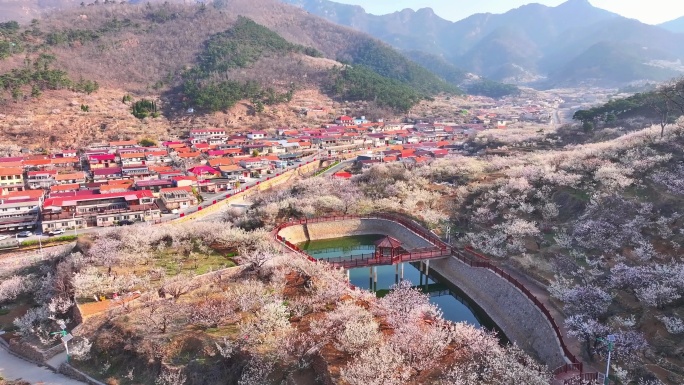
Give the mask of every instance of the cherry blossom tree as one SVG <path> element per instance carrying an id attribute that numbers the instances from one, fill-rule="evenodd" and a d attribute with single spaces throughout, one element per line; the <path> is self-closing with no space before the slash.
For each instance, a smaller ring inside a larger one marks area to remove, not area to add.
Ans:
<path id="1" fill-rule="evenodd" d="M 395 328 L 389 342 L 399 351 L 403 354 L 407 366 L 419 372 L 434 367 L 440 360 L 444 354 L 446 349 L 455 338 L 454 327 L 450 322 L 439 321 L 431 324 L 416 322 L 410 322 Z"/>
<path id="2" fill-rule="evenodd" d="M 365 350 L 358 354 L 347 366 L 343 367 L 340 374 L 343 380 L 350 385 L 398 385 L 405 384 L 410 377 L 410 372 L 406 366 L 402 354 L 398 351 L 388 344 L 380 344 Z"/>
<path id="3" fill-rule="evenodd" d="M 273 371 L 274 367 L 274 361 L 267 358 L 257 356 L 253 356 L 243 371 L 238 381 L 238 385 L 262 385 L 268 383 L 268 378 Z"/>
<path id="4" fill-rule="evenodd" d="M 181 372 L 183 371 L 178 369 L 174 370 L 166 368 L 161 371 L 161 372 L 155 381 L 155 385 L 182 385 L 186 384 L 187 376 Z"/>
<path id="5" fill-rule="evenodd" d="M 648 306 L 661 308 L 672 303 L 680 298 L 684 295 L 684 264 L 680 263 L 672 263 L 663 265 L 659 264 L 652 264 L 644 266 L 629 266 L 623 263 L 618 263 L 611 270 L 610 285 L 615 288 L 625 289 L 634 292 L 638 299 Z"/>
<path id="6" fill-rule="evenodd" d="M 227 298 L 211 298 L 190 304 L 189 306 L 190 318 L 190 322 L 194 324 L 199 325 L 205 328 L 212 328 L 217 327 L 224 322 L 229 321 L 234 314 L 233 304 L 230 303 Z"/>
<path id="7" fill-rule="evenodd" d="M 658 319 L 661 320 L 666 327 L 667 331 L 672 334 L 680 334 L 684 333 L 684 321 L 677 317 L 659 316 Z"/>
<path id="8" fill-rule="evenodd" d="M 148 302 L 143 310 L 142 314 L 148 325 L 153 327 L 157 331 L 162 334 L 166 333 L 169 327 L 176 319 L 184 316 L 186 312 L 186 308 L 176 303 L 176 304 L 170 302 L 164 299 L 159 299 L 159 300 Z"/>
<path id="9" fill-rule="evenodd" d="M 244 265 L 247 270 L 259 271 L 270 261 L 274 259 L 277 255 L 277 251 L 271 247 L 263 247 L 258 249 L 253 250 L 249 250 L 245 249 L 241 250 L 238 259 L 241 265 Z"/>
<path id="10" fill-rule="evenodd" d="M 581 285 L 583 286 L 575 286 L 562 291 L 556 294 L 560 300 L 564 302 L 564 307 L 567 312 L 572 315 L 580 315 L 595 318 L 600 316 L 606 313 L 608 307 L 612 301 L 611 295 L 599 287 Z"/>
<path id="11" fill-rule="evenodd" d="M 442 313 L 437 306 L 429 302 L 429 297 L 417 289 L 413 287 L 409 281 L 401 281 L 400 283 L 392 286 L 390 292 L 378 301 L 379 305 L 377 309 L 378 313 L 386 317 L 389 324 L 394 327 L 399 327 L 404 324 L 412 322 L 416 322 L 422 319 L 441 319 Z"/>
<path id="12" fill-rule="evenodd" d="M 263 345 L 271 347 L 283 347 L 288 336 L 293 330 L 289 321 L 289 310 L 280 302 L 269 302 L 256 312 L 254 317 L 250 317 L 240 325 L 240 331 L 247 343 L 254 345 Z"/>
<path id="13" fill-rule="evenodd" d="M 515 384 L 547 385 L 551 382 L 552 376 L 546 367 L 536 362 L 515 346 L 504 348 L 499 348 L 491 350 L 485 355 L 480 356 L 477 360 L 469 359 L 454 364 L 444 377 L 449 384 L 460 385 L 482 385 Z"/>
<path id="14" fill-rule="evenodd" d="M 83 298 L 92 296 L 93 294 L 98 295 L 110 291 L 111 287 L 108 278 L 95 267 L 89 266 L 74 275 L 72 282 L 76 296 Z"/>
<path id="15" fill-rule="evenodd" d="M 105 234 L 100 235 L 88 251 L 87 255 L 94 263 L 110 267 L 115 265 L 118 263 L 121 250 L 123 246 L 121 241 L 110 237 L 106 232 Z"/>
<path id="16" fill-rule="evenodd" d="M 670 193 L 678 195 L 684 195 L 684 165 L 679 164 L 675 166 L 672 170 L 663 170 L 655 172 L 650 175 L 650 179 L 659 184 L 665 187 Z"/>
<path id="17" fill-rule="evenodd" d="M 323 341 L 327 341 L 334 338 L 337 342 L 336 346 L 341 350 L 350 353 L 357 353 L 377 343 L 381 340 L 381 336 L 378 323 L 373 319 L 373 315 L 367 310 L 349 301 L 345 301 L 338 304 L 334 310 L 326 314 L 325 318 L 319 321 L 313 321 L 311 325 L 312 333 Z"/>
<path id="18" fill-rule="evenodd" d="M 266 303 L 280 299 L 276 294 L 268 289 L 261 281 L 250 279 L 249 280 L 243 281 L 242 284 L 234 288 L 230 293 L 230 297 L 233 298 L 240 311 L 253 311 L 262 308 Z"/>
<path id="19" fill-rule="evenodd" d="M 604 325 L 597 320 L 580 315 L 575 315 L 568 317 L 565 321 L 565 325 L 568 330 L 568 334 L 577 338 L 584 344 L 588 356 L 593 357 L 594 353 L 593 347 L 594 342 L 600 337 L 604 337 L 610 333 L 610 329 L 605 325 Z"/>
<path id="20" fill-rule="evenodd" d="M 79 361 L 83 361 L 89 359 L 91 350 L 93 344 L 86 336 L 81 338 L 77 338 L 71 345 L 69 353 L 72 358 Z"/>
<path id="21" fill-rule="evenodd" d="M 31 291 L 35 286 L 34 281 L 34 277 L 30 275 L 24 276 L 14 275 L 8 278 L 3 278 L 0 284 L 0 304 L 16 299 L 20 295 Z"/>
<path id="22" fill-rule="evenodd" d="M 296 367 L 300 369 L 306 368 L 310 366 L 314 358 L 319 352 L 322 347 L 327 343 L 327 339 L 318 339 L 310 333 L 292 333 L 285 339 L 285 348 L 288 355 L 296 360 Z"/>
<path id="23" fill-rule="evenodd" d="M 196 287 L 192 280 L 192 277 L 184 274 L 180 274 L 175 276 L 171 277 L 165 279 L 161 287 L 160 292 L 164 294 L 168 294 L 171 295 L 175 302 L 179 297 L 187 293 Z"/>
<path id="24" fill-rule="evenodd" d="M 24 315 L 15 319 L 13 323 L 17 328 L 19 333 L 23 336 L 29 336 L 36 333 L 43 327 L 45 322 L 49 319 L 50 313 L 46 306 L 41 306 L 41 307 L 29 309 Z"/>
<path id="25" fill-rule="evenodd" d="M 660 308 L 681 298 L 681 290 L 672 286 L 665 282 L 652 282 L 643 288 L 636 289 L 636 295 L 640 301 L 651 307 L 656 307 Z"/>

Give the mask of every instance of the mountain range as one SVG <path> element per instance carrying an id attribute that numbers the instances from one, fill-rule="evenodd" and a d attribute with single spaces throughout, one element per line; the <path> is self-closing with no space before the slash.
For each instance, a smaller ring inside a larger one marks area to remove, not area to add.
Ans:
<path id="1" fill-rule="evenodd" d="M 501 14 L 476 14 L 456 22 L 444 20 L 427 7 L 416 11 L 408 9 L 385 15 L 367 14 L 362 7 L 337 3 L 327 0 L 218 0 L 199 2 L 184 0 L 128 0 L 128 6 L 204 7 L 222 13 L 225 21 L 213 15 L 211 27 L 196 25 L 197 18 L 186 15 L 176 20 L 173 11 L 158 11 L 164 20 L 154 20 L 153 27 L 167 31 L 163 39 L 138 26 L 109 31 L 102 15 L 95 15 L 100 24 L 78 18 L 96 8 L 108 7 L 110 16 L 118 14 L 110 10 L 124 5 L 112 0 L 81 3 L 76 0 L 0 0 L 0 22 L 15 18 L 25 23 L 36 17 L 53 33 L 73 34 L 86 33 L 82 27 L 108 30 L 96 37 L 99 43 L 74 46 L 73 42 L 57 47 L 57 59 L 65 68 L 80 71 L 97 67 L 83 53 L 102 56 L 98 66 L 110 71 L 96 71 L 99 77 L 160 82 L 162 77 L 176 76 L 195 62 L 203 44 L 213 35 L 222 32 L 240 15 L 246 16 L 281 35 L 287 41 L 317 50 L 327 59 L 367 67 L 379 75 L 417 89 L 425 95 L 446 91 L 458 92 L 454 85 L 465 87 L 467 91 L 496 88 L 493 93 L 503 95 L 514 91 L 494 82 L 482 81 L 470 90 L 469 86 L 478 76 L 511 84 L 525 84 L 537 87 L 573 86 L 580 84 L 619 86 L 646 81 L 662 81 L 684 74 L 684 33 L 674 33 L 684 21 L 680 19 L 658 26 L 647 25 L 592 6 L 587 0 L 570 0 L 556 7 L 528 4 Z M 103 42 L 116 46 L 133 34 L 138 34 L 139 46 L 149 47 L 147 51 L 129 47 L 124 53 L 102 52 Z M 145 70 L 116 67 L 126 55 L 134 55 L 129 59 L 148 64 Z M 176 55 L 168 51 L 160 42 L 177 48 Z M 0 51 L 9 47 L 7 41 L 0 41 Z M 120 9 L 120 19 L 130 19 Z M 146 72 L 154 72 L 156 76 L 140 76 Z M 302 52 L 290 52 L 290 57 L 297 57 Z M 182 33 L 173 28 L 190 28 Z M 143 15 L 144 22 L 151 21 Z"/>
<path id="2" fill-rule="evenodd" d="M 648 80 L 665 80 L 680 75 L 682 70 L 680 61 L 684 59 L 684 34 L 678 34 L 659 26 L 647 25 L 592 6 L 587 0 L 570 0 L 556 7 L 550 7 L 538 4 L 529 4 L 501 14 L 476 14 L 456 22 L 442 19 L 428 7 L 415 11 L 408 9 L 385 15 L 367 14 L 362 7 L 337 3 L 326 0 L 283 0 L 334 22 L 366 32 L 404 51 L 421 51 L 436 55 L 457 67 L 489 78 L 511 83 L 529 83 L 548 86 L 570 85 L 580 83 L 612 85 Z"/>
<path id="3" fill-rule="evenodd" d="M 659 24 L 660 27 L 676 33 L 684 33 L 684 16 L 661 24 Z"/>

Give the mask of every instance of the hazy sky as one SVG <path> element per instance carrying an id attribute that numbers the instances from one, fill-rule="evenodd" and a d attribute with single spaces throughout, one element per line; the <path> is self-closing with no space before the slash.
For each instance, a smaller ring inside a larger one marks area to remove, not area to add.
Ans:
<path id="1" fill-rule="evenodd" d="M 475 13 L 502 13 L 525 4 L 534 2 L 552 6 L 557 6 L 566 0 L 439 0 L 332 0 L 336 2 L 361 5 L 370 13 L 377 14 L 389 13 L 406 8 L 417 9 L 427 7 L 433 8 L 436 13 L 443 18 L 454 21 L 462 19 Z M 680 0 L 589 0 L 592 5 L 630 18 L 634 18 L 649 24 L 657 24 L 684 16 L 684 1 Z"/>

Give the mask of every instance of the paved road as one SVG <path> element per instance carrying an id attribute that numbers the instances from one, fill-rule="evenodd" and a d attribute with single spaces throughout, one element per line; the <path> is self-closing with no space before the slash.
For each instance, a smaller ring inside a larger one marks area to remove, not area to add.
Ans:
<path id="1" fill-rule="evenodd" d="M 301 168 L 294 170 L 290 173 L 279 176 L 266 181 L 257 186 L 251 186 L 249 190 L 241 194 L 231 197 L 230 200 L 223 204 L 214 206 L 199 212 L 193 213 L 183 219 L 187 220 L 195 220 L 206 221 L 220 218 L 228 207 L 240 207 L 244 208 L 251 205 L 251 197 L 259 191 L 271 188 L 274 186 L 288 183 L 302 171 L 309 172 L 313 171 L 317 164 L 317 160 L 310 163 L 303 163 Z"/>
<path id="2" fill-rule="evenodd" d="M 349 166 L 353 163 L 353 160 L 345 160 L 327 170 L 320 175 L 331 175 Z"/>
<path id="3" fill-rule="evenodd" d="M 22 380 L 30 382 L 31 384 L 54 385 L 83 385 L 84 383 L 69 378 L 63 375 L 55 373 L 44 367 L 39 367 L 34 364 L 19 358 L 9 353 L 4 347 L 0 347 L 0 376 L 6 379 L 15 380 Z"/>
<path id="4" fill-rule="evenodd" d="M 248 178 L 247 183 L 241 183 L 239 190 L 229 190 L 221 192 L 217 194 L 203 194 L 204 201 L 199 206 L 204 209 L 212 205 L 214 200 L 220 202 L 226 199 L 230 195 L 234 195 L 242 191 L 244 191 L 245 187 L 253 188 L 259 183 L 264 183 L 269 179 L 273 179 L 277 174 L 270 174 L 268 175 L 264 175 L 260 178 Z M 180 210 L 178 214 L 164 215 L 162 218 L 162 222 L 172 221 L 180 218 L 180 214 L 188 215 L 198 211 L 198 206 L 192 206 L 184 210 Z M 282 174 L 295 169 L 306 164 L 309 161 L 315 160 L 317 155 L 312 155 L 302 158 L 302 162 L 295 162 L 294 165 L 281 169 L 276 170 L 277 173 Z"/>

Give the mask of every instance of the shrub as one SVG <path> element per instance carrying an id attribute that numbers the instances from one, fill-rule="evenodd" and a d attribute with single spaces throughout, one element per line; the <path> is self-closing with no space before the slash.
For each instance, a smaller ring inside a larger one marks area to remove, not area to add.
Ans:
<path id="1" fill-rule="evenodd" d="M 65 236 L 53 237 L 43 240 L 41 238 L 40 242 L 37 240 L 32 240 L 22 241 L 20 245 L 23 247 L 34 246 L 41 244 L 57 243 L 62 242 L 69 242 L 77 240 L 78 237 L 75 235 L 63 235 Z"/>
<path id="2" fill-rule="evenodd" d="M 132 105 L 131 110 L 132 113 L 136 118 L 143 119 L 153 115 L 157 113 L 157 107 L 155 102 L 145 99 L 137 101 Z"/>

